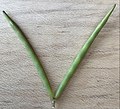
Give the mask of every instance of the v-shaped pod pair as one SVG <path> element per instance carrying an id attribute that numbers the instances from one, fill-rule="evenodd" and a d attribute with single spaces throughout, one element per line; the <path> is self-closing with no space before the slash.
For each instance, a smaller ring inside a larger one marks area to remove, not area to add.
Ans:
<path id="1" fill-rule="evenodd" d="M 52 105 L 53 103 L 52 108 L 56 107 L 55 106 L 55 100 L 59 98 L 69 81 L 71 77 L 72 77 L 76 70 L 78 66 L 86 54 L 89 48 L 98 34 L 106 23 L 113 11 L 116 6 L 116 4 L 115 4 L 110 11 L 109 11 L 98 25 L 86 42 L 80 50 L 76 57 L 72 63 L 70 67 L 64 77 L 62 81 L 58 87 L 55 93 L 53 93 L 50 83 L 44 69 L 33 48 L 27 39 L 25 35 L 17 24 L 7 15 L 5 11 L 3 11 L 3 15 L 4 14 L 6 18 L 9 23 L 20 39 L 24 45 L 29 54 L 32 59 L 33 62 L 35 66 L 38 71 L 39 76 L 40 76 L 43 83 L 49 95 L 51 100 L 52 100 Z"/>

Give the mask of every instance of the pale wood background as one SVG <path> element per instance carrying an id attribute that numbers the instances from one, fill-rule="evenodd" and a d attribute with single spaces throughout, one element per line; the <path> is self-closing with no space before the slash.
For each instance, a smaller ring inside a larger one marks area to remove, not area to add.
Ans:
<path id="1" fill-rule="evenodd" d="M 57 86 L 61 81 L 65 73 L 69 67 L 76 54 L 92 32 L 98 23 L 106 13 L 116 2 L 117 7 L 107 23 L 104 28 L 95 40 L 83 62 L 82 62 L 74 76 L 71 80 L 68 86 L 64 92 L 62 96 L 57 102 L 57 109 L 119 109 L 119 46 L 119 8 L 118 0 L 0 0 L 0 65 L 0 109 L 50 109 L 51 103 L 47 94 L 39 78 L 36 70 L 31 60 L 28 56 L 24 47 L 14 32 L 8 24 L 4 18 L 2 14 L 2 10 L 7 11 L 12 18 L 17 22 L 26 34 L 35 49 L 41 60 L 49 78 L 54 90 Z"/>

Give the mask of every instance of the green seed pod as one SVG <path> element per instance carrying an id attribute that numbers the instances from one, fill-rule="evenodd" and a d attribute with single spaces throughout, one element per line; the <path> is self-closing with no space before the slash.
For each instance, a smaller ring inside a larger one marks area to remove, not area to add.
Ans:
<path id="1" fill-rule="evenodd" d="M 52 100 L 54 95 L 54 93 L 53 95 L 52 89 L 50 85 L 49 81 L 45 72 L 40 61 L 39 61 L 38 57 L 35 52 L 33 48 L 27 39 L 25 35 L 17 24 L 7 15 L 5 11 L 3 11 L 3 13 L 10 25 L 13 29 L 19 38 L 22 42 L 31 58 L 32 58 L 32 60 L 38 72 L 39 76 L 40 76 L 43 83 L 45 87 L 46 88 L 49 95 Z"/>
<path id="2" fill-rule="evenodd" d="M 56 91 L 54 99 L 55 97 L 56 99 L 59 98 L 65 88 L 69 81 L 71 77 L 72 77 L 81 61 L 82 61 L 88 51 L 89 48 L 98 34 L 106 23 L 108 19 L 112 13 L 115 7 L 116 7 L 116 3 L 113 7 L 106 15 L 98 25 L 95 30 L 94 30 L 92 34 L 83 46 L 79 52 L 71 65 L 69 69 L 64 77 L 64 78 L 58 87 Z"/>

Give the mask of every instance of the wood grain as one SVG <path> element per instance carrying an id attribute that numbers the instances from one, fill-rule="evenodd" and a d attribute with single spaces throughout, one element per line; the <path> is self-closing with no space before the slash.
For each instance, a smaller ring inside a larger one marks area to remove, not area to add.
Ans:
<path id="1" fill-rule="evenodd" d="M 83 62 L 82 62 L 74 76 L 71 80 L 68 86 L 64 92 L 62 96 L 57 102 L 57 109 L 119 109 L 119 11 L 118 6 L 119 8 L 119 0 L 77 0 L 38 0 L 0 0 L 0 63 L 0 109 L 50 109 L 51 103 L 34 66 L 27 54 L 25 49 L 14 32 L 5 20 L 2 14 L 2 10 L 7 11 L 10 16 L 18 23 L 25 33 L 35 49 L 41 60 L 49 78 L 53 88 L 55 90 L 69 67 L 76 54 L 92 32 L 98 23 L 110 8 L 116 3 L 117 7 L 107 23 L 104 28 L 95 40 Z"/>

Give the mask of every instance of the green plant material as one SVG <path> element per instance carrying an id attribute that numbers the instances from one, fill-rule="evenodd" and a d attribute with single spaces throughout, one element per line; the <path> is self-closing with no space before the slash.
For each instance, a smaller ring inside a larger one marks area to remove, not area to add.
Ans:
<path id="1" fill-rule="evenodd" d="M 64 77 L 64 78 L 58 87 L 56 91 L 54 99 L 55 97 L 55 99 L 59 98 L 65 88 L 69 81 L 71 77 L 72 77 L 76 70 L 78 66 L 85 56 L 89 48 L 98 34 L 106 23 L 110 16 L 116 6 L 116 3 L 113 7 L 106 15 L 98 25 L 95 30 L 94 30 L 92 34 L 83 46 L 79 52 L 71 65 L 69 69 Z"/>
<path id="2" fill-rule="evenodd" d="M 4 10 L 3 12 L 6 18 L 9 23 L 20 39 L 23 43 L 25 47 L 30 55 L 38 71 L 38 73 L 40 76 L 44 85 L 47 90 L 50 97 L 53 101 L 52 100 L 53 109 L 55 106 L 55 100 L 59 98 L 67 85 L 71 77 L 72 77 L 81 61 L 82 61 L 88 51 L 89 48 L 98 34 L 106 23 L 116 6 L 116 3 L 113 7 L 106 15 L 98 25 L 91 35 L 81 49 L 74 60 L 69 69 L 64 77 L 64 78 L 58 87 L 55 93 L 55 95 L 53 92 L 46 74 L 36 54 L 26 37 L 19 27 L 5 12 Z"/>
<path id="3" fill-rule="evenodd" d="M 49 81 L 45 72 L 40 61 L 39 61 L 38 57 L 35 52 L 33 48 L 27 39 L 25 35 L 16 23 L 7 15 L 5 11 L 3 11 L 3 13 L 10 25 L 13 29 L 17 35 L 24 45 L 29 54 L 32 59 L 34 64 L 38 71 L 39 76 L 40 76 L 43 83 L 45 87 L 46 88 L 49 95 L 52 100 L 54 96 L 54 95 L 52 91 L 52 89 L 50 85 Z"/>

